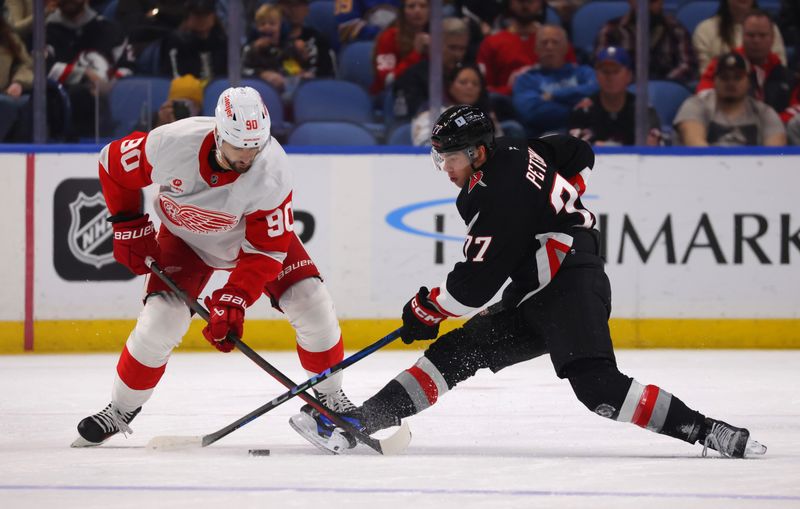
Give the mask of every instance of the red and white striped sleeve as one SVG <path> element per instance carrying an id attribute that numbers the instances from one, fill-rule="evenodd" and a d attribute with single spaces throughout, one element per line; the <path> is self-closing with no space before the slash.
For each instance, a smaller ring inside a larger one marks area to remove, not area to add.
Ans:
<path id="1" fill-rule="evenodd" d="M 266 283 L 275 279 L 282 269 L 293 234 L 294 221 L 292 209 L 292 195 L 291 190 L 280 205 L 270 210 L 259 210 L 245 215 L 245 238 L 241 248 L 238 261 L 229 278 L 227 283 L 241 289 L 247 294 L 249 306 L 259 298 Z"/>
<path id="2" fill-rule="evenodd" d="M 99 178 L 108 209 L 111 215 L 128 214 L 135 214 L 141 212 L 142 208 L 140 189 L 152 184 L 151 174 L 153 169 L 145 152 L 145 145 L 148 135 L 141 132 L 135 132 L 125 137 L 107 144 L 101 151 L 99 159 Z"/>

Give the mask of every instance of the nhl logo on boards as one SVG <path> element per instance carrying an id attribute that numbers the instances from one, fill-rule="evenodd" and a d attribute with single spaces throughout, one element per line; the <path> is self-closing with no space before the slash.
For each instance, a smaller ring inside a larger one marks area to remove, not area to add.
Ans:
<path id="1" fill-rule="evenodd" d="M 94 266 L 98 269 L 114 262 L 113 252 L 101 248 L 104 242 L 107 243 L 113 231 L 111 226 L 106 220 L 108 213 L 104 198 L 99 191 L 91 196 L 85 195 L 81 190 L 74 201 L 69 204 L 70 216 L 70 225 L 67 238 L 70 251 L 79 261 Z"/>
<path id="2" fill-rule="evenodd" d="M 103 197 L 98 179 L 66 179 L 57 186 L 53 200 L 53 267 L 60 277 L 68 281 L 87 281 L 128 280 L 136 277 L 123 266 L 116 263 L 113 256 L 113 229 L 107 221 L 109 213 Z"/>

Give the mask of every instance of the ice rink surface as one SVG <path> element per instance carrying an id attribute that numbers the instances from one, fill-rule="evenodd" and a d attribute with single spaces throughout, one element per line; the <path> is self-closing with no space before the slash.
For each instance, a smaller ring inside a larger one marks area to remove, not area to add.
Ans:
<path id="1" fill-rule="evenodd" d="M 324 507 L 389 509 L 494 508 L 800 508 L 800 351 L 619 350 L 619 369 L 641 382 L 659 385 L 702 413 L 751 429 L 752 436 L 768 446 L 767 456 L 750 460 L 725 460 L 712 451 L 703 459 L 701 445 L 691 445 L 591 414 L 574 397 L 566 381 L 557 380 L 547 357 L 492 373 L 483 371 L 444 396 L 435 406 L 409 420 L 414 436 L 404 456 L 382 457 L 363 446 L 343 456 L 324 455 L 293 432 L 286 421 L 301 405 L 295 398 L 206 448 L 175 452 L 150 451 L 143 446 L 157 435 L 201 435 L 214 432 L 282 393 L 285 389 L 240 353 L 175 353 L 154 396 L 132 424 L 134 435 L 115 437 L 99 449 L 69 449 L 79 419 L 107 405 L 117 355 L 0 356 L 0 508 L 171 508 Z M 345 390 L 359 403 L 416 360 L 420 351 L 379 352 L 345 370 Z M 296 382 L 306 380 L 294 353 L 261 353 Z M 250 457 L 250 448 L 269 448 L 270 457 Z"/>

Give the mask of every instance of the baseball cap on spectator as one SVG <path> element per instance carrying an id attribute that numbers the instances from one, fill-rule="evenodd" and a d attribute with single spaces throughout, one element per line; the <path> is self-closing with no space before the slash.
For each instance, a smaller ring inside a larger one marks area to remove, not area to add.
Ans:
<path id="1" fill-rule="evenodd" d="M 616 46 L 610 46 L 601 50 L 597 55 L 595 62 L 595 67 L 596 67 L 605 62 L 615 62 L 629 69 L 632 69 L 632 65 L 630 57 L 624 48 Z"/>
<path id="2" fill-rule="evenodd" d="M 743 56 L 735 52 L 731 52 L 720 56 L 717 62 L 717 67 L 715 73 L 715 77 L 720 75 L 723 71 L 730 70 L 742 70 L 745 74 L 748 70 L 748 66 L 746 61 Z"/>
<path id="3" fill-rule="evenodd" d="M 187 99 L 199 104 L 203 104 L 203 83 L 191 74 L 187 74 L 176 78 L 171 81 L 170 87 L 168 95 L 168 100 L 176 100 Z"/>

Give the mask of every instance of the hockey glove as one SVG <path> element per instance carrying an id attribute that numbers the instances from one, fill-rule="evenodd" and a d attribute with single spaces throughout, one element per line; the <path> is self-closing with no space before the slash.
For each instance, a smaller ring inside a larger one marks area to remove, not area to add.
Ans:
<path id="1" fill-rule="evenodd" d="M 240 339 L 243 334 L 243 324 L 247 302 L 244 292 L 238 288 L 226 286 L 213 292 L 210 297 L 206 297 L 205 302 L 209 312 L 209 322 L 202 332 L 205 338 L 216 348 L 222 352 L 230 352 L 235 346 L 233 342 L 227 339 L 228 332 L 233 333 Z"/>
<path id="2" fill-rule="evenodd" d="M 439 323 L 447 317 L 438 310 L 428 299 L 429 291 L 426 287 L 421 287 L 418 293 L 404 306 L 402 315 L 403 323 L 400 334 L 404 343 L 410 344 L 417 340 L 429 340 L 434 339 L 438 336 L 439 330 Z"/>
<path id="3" fill-rule="evenodd" d="M 113 229 L 113 254 L 115 259 L 135 274 L 140 275 L 149 273 L 149 269 L 145 262 L 146 257 L 152 257 L 157 261 L 160 254 L 160 249 L 157 241 L 155 228 L 148 215 L 144 214 L 132 219 L 119 216 L 113 216 L 109 218 Z"/>

